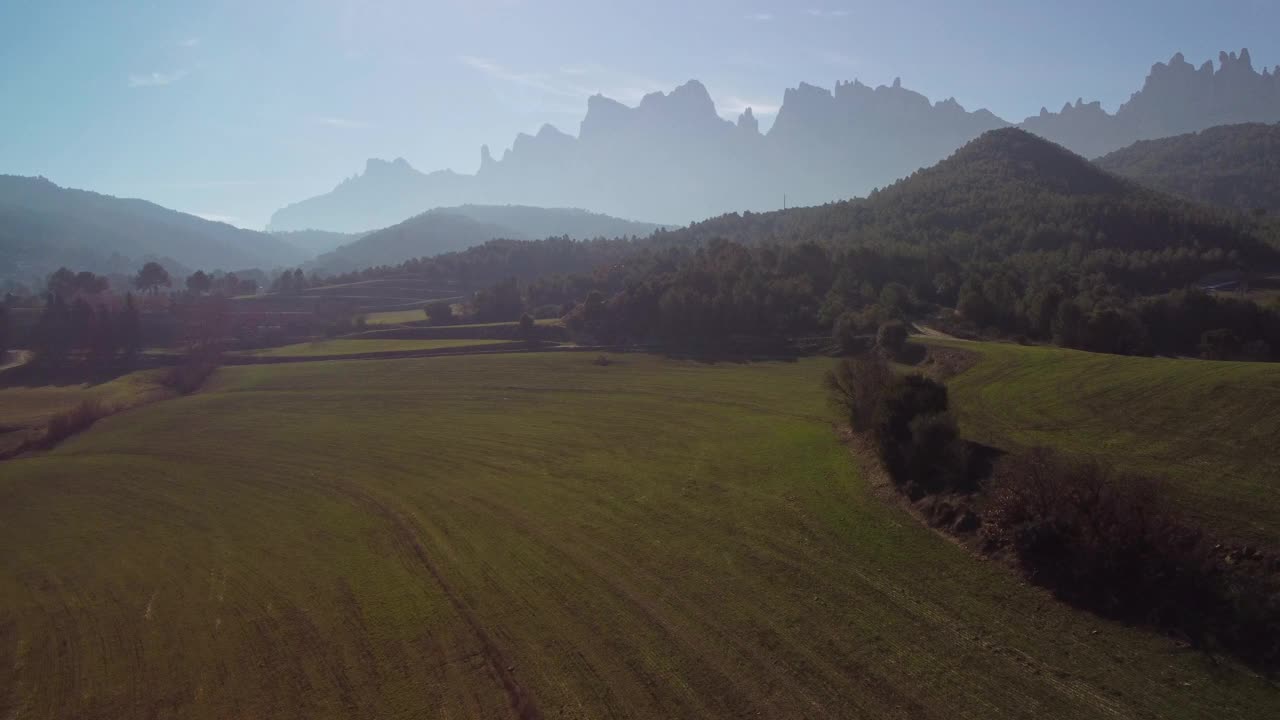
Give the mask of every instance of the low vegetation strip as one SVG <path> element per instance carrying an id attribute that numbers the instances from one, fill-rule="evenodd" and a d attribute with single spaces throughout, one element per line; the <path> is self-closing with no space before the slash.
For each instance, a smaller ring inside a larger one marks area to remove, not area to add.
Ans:
<path id="1" fill-rule="evenodd" d="M 235 353 L 236 356 L 251 357 L 312 357 L 371 354 L 493 346 L 509 344 L 501 340 L 470 338 L 448 339 L 403 340 L 393 339 L 330 339 Z"/>
<path id="2" fill-rule="evenodd" d="M 35 384 L 35 379 L 27 378 L 28 384 L 13 384 L 0 387 L 0 428 L 5 429 L 0 435 L 0 454 L 10 453 L 23 444 L 39 441 L 50 423 L 55 417 L 73 412 L 78 407 L 87 403 L 119 410 L 148 403 L 168 396 L 172 392 L 161 383 L 163 371 L 149 370 L 135 372 L 102 382 L 92 383 L 75 380 L 62 380 L 60 384 Z"/>
<path id="3" fill-rule="evenodd" d="M 1061 349 L 990 343 L 962 343 L 928 339 L 929 346 L 954 348 L 977 354 L 979 361 L 948 380 L 953 408 L 964 437 L 1007 450 L 1050 447 L 1075 458 L 1092 458 L 1124 470 L 1166 478 L 1170 498 L 1186 513 L 1221 535 L 1280 546 L 1280 458 L 1275 451 L 1280 429 L 1280 364 L 1122 357 Z"/>
<path id="4" fill-rule="evenodd" d="M 935 379 L 916 373 L 895 375 L 877 351 L 840 361 L 825 382 L 835 404 L 845 410 L 852 430 L 869 436 L 885 474 L 930 523 L 966 538 L 981 537 L 980 549 L 993 556 L 1011 555 L 1024 576 L 1068 602 L 1125 622 L 1141 623 L 1180 636 L 1199 649 L 1227 652 L 1263 669 L 1280 667 L 1280 554 L 1223 543 L 1170 507 L 1154 484 L 1143 477 L 1118 473 L 1098 462 L 1067 462 L 1045 448 L 996 457 L 985 448 L 960 439 L 950 412 L 947 388 Z"/>
<path id="5" fill-rule="evenodd" d="M 648 717 L 1271 718 L 1280 704 L 1275 685 L 1227 661 L 1213 667 L 1164 638 L 1071 610 L 919 526 L 865 484 L 837 434 L 819 382 L 831 361 L 711 364 L 626 354 L 596 365 L 594 353 L 531 353 L 413 360 L 224 367 L 196 394 L 108 418 L 47 454 L 0 464 L 0 708 L 0 717 L 131 717 L 161 714 L 177 718 L 520 717 L 523 697 L 546 718 Z"/>

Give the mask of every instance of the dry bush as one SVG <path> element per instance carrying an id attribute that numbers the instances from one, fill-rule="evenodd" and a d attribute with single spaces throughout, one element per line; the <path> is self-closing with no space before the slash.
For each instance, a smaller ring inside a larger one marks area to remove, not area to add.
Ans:
<path id="1" fill-rule="evenodd" d="M 894 376 L 886 361 L 872 353 L 864 353 L 853 357 L 842 359 L 826 375 L 824 381 L 833 404 L 846 416 L 853 430 L 860 432 L 871 429 L 884 394 L 894 380 Z"/>
<path id="2" fill-rule="evenodd" d="M 98 420 L 110 415 L 115 411 L 111 407 L 96 399 L 90 399 L 83 401 L 72 409 L 55 415 L 49 420 L 44 433 L 38 444 L 43 447 L 52 447 L 72 436 L 88 429 Z"/>
<path id="3" fill-rule="evenodd" d="M 221 354 L 215 351 L 205 350 L 196 350 L 188 353 L 178 364 L 171 367 L 164 372 L 160 378 L 160 383 L 164 386 L 174 390 L 183 395 L 191 394 L 200 388 L 203 384 L 221 364 Z"/>
<path id="4" fill-rule="evenodd" d="M 1150 480 L 1109 470 L 1097 464 L 1068 461 L 1043 449 L 1001 460 L 989 485 L 983 515 L 982 533 L 989 550 L 1008 550 L 1028 579 L 1051 590 L 1059 598 L 1113 618 L 1156 626 L 1179 634 L 1198 647 L 1218 646 L 1251 661 L 1269 664 L 1280 662 L 1280 560 L 1251 548 L 1228 550 L 1177 514 L 1161 499 L 1158 486 Z"/>

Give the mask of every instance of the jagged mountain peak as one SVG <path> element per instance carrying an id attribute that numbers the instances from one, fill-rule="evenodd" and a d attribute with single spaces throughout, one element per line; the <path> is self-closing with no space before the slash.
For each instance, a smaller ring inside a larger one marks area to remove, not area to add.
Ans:
<path id="1" fill-rule="evenodd" d="M 968 111 L 952 97 L 935 102 L 895 80 L 871 88 L 860 80 L 836 82 L 833 90 L 804 82 L 787 89 L 771 127 L 762 134 L 756 111 L 743 111 L 735 122 L 718 116 L 709 90 L 694 79 L 666 92 L 650 93 L 631 106 L 599 94 L 590 97 L 576 137 L 548 127 L 518 137 L 499 158 L 482 151 L 477 175 L 417 174 L 395 182 L 357 182 L 278 215 L 272 226 L 359 230 L 394 223 L 427 207 L 473 202 L 536 205 L 577 205 L 620 216 L 650 217 L 680 223 L 725 212 L 772 209 L 785 194 L 792 203 L 816 204 L 860 195 L 936 162 L 984 132 L 1010 125 L 986 109 Z M 1269 72 L 1256 72 L 1246 48 L 1194 67 L 1180 51 L 1152 68 L 1140 90 L 1113 114 L 1083 96 L 1023 121 L 1019 126 L 1087 157 L 1097 157 L 1140 140 L 1178 134 L 1221 124 L 1280 121 L 1280 78 Z M 393 177 L 395 164 L 367 168 L 374 177 Z"/>
<path id="2" fill-rule="evenodd" d="M 390 161 L 378 158 L 369 158 L 366 162 L 364 176 L 385 176 L 411 174 L 422 174 L 415 169 L 402 157 L 398 157 Z"/>

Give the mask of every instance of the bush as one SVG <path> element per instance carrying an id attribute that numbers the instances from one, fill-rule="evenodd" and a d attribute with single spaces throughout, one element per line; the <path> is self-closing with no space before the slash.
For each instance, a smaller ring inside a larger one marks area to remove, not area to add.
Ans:
<path id="1" fill-rule="evenodd" d="M 908 332 L 904 323 L 899 320 L 893 320 L 880 325 L 877 334 L 877 345 L 890 357 L 897 357 L 901 352 L 908 338 Z"/>
<path id="2" fill-rule="evenodd" d="M 883 360 L 870 353 L 840 360 L 835 367 L 826 374 L 825 381 L 831 400 L 846 416 L 853 430 L 861 432 L 871 428 L 884 393 L 894 379 L 892 372 Z"/>
<path id="3" fill-rule="evenodd" d="M 1043 449 L 999 462 L 985 501 L 982 532 L 990 550 L 1007 549 L 1029 580 L 1047 588 L 1066 601 L 1121 620 L 1146 623 L 1177 632 L 1199 647 L 1213 642 L 1249 660 L 1271 663 L 1280 661 L 1280 559 L 1266 559 L 1251 549 L 1225 553 L 1197 527 L 1181 519 L 1162 501 L 1152 481 L 1111 471 L 1096 464 L 1066 461 Z"/>
<path id="4" fill-rule="evenodd" d="M 49 420 L 44 434 L 39 443 L 43 447 L 52 447 L 72 436 L 88 429 L 98 420 L 108 416 L 113 412 L 112 408 L 97 400 L 92 399 L 83 401 L 71 410 L 55 415 Z"/>
<path id="5" fill-rule="evenodd" d="M 436 325 L 445 325 L 451 323 L 455 320 L 452 304 L 447 301 L 437 301 L 429 304 L 423 309 L 431 324 Z"/>
<path id="6" fill-rule="evenodd" d="M 875 406 L 871 430 L 880 459 L 894 484 L 912 499 L 917 500 L 926 495 L 949 492 L 970 492 L 976 488 L 982 458 L 972 456 L 968 444 L 961 440 L 954 420 L 948 411 L 948 399 L 945 384 L 914 373 L 904 377 L 891 377 Z"/>
<path id="7" fill-rule="evenodd" d="M 221 362 L 220 354 L 213 352 L 193 352 L 184 357 L 180 363 L 168 369 L 160 378 L 160 383 L 165 386 L 174 390 L 183 395 L 191 394 L 200 388 L 219 366 Z"/>

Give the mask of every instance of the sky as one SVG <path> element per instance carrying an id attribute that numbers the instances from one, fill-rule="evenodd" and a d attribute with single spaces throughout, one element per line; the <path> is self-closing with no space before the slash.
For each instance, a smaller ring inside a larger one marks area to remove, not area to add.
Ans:
<path id="1" fill-rule="evenodd" d="M 786 88 L 805 82 L 829 88 L 838 80 L 858 79 L 870 85 L 901 83 L 937 101 L 953 96 L 968 109 L 986 107 L 1011 122 L 1082 96 L 1113 111 L 1139 87 L 1152 64 L 1180 51 L 1196 66 L 1223 51 L 1249 47 L 1256 68 L 1280 64 L 1280 3 L 1275 0 L 1078 0 L 1071 2 L 928 0 L 652 0 L 621 2 L 605 0 L 237 0 L 168 2 L 0 0 L 0 174 L 42 175 L 61 185 L 143 199 L 244 227 L 259 228 L 284 204 L 322 193 L 364 168 L 367 157 L 405 158 L 417 169 L 475 172 L 483 143 L 498 157 L 520 131 L 533 133 L 546 122 L 575 135 L 589 95 L 599 92 L 634 106 L 646 92 L 667 91 L 693 77 L 705 83 L 726 118 L 750 105 L 767 129 Z"/>

